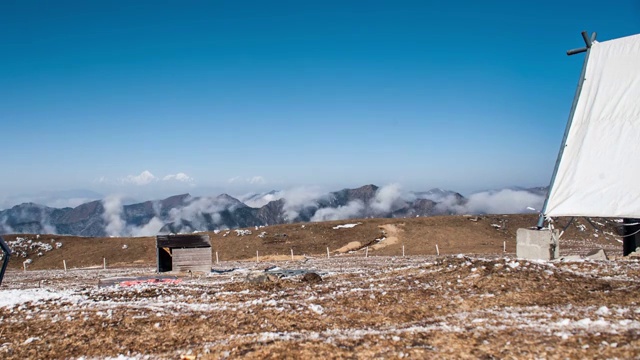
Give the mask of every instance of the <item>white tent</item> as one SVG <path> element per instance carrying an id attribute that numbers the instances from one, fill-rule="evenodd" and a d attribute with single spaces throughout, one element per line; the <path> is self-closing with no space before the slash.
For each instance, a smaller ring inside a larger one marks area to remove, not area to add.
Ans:
<path id="1" fill-rule="evenodd" d="M 566 137 L 549 191 L 549 195 L 543 213 L 546 217 L 578 216 L 640 218 L 640 34 L 613 40 L 593 43 L 589 51 L 584 80 L 573 115 L 569 121 Z"/>

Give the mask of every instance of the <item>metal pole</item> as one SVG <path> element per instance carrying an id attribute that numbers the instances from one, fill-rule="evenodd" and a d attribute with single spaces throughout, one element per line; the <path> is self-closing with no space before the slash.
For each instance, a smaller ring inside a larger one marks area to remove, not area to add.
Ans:
<path id="1" fill-rule="evenodd" d="M 0 247 L 2 250 L 4 254 L 3 262 L 2 266 L 0 270 L 0 286 L 2 283 L 2 281 L 12 253 L 10 248 L 8 246 L 4 241 L 4 240 L 1 236 L 0 239 Z"/>
<path id="2" fill-rule="evenodd" d="M 587 46 L 584 51 L 586 52 L 581 73 L 574 97 L 569 116 L 563 137 L 556 162 L 554 168 L 547 195 L 538 220 L 537 226 L 540 230 L 544 225 L 544 215 L 546 212 L 548 202 L 557 174 L 564 150 L 565 149 L 568 135 L 573 119 L 584 81 L 592 42 L 587 36 L 585 30 L 581 33 Z M 591 40 L 595 41 L 596 33 L 593 32 Z M 570 53 L 570 51 L 566 54 L 571 55 L 582 52 L 582 51 Z M 576 49 L 571 51 L 577 51 Z"/>

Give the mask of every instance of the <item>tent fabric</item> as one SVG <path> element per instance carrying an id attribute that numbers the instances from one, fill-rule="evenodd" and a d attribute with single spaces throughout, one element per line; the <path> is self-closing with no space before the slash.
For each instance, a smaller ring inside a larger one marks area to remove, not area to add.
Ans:
<path id="1" fill-rule="evenodd" d="M 555 180 L 551 185 L 545 213 L 547 217 L 570 216 L 618 217 L 640 218 L 640 34 L 613 40 L 593 43 L 590 52 L 583 85 L 568 134 L 564 151 L 560 160 Z"/>

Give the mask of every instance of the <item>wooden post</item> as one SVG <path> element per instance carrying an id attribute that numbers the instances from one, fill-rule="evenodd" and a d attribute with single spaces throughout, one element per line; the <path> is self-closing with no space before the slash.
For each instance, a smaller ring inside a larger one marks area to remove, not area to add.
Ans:
<path id="1" fill-rule="evenodd" d="M 436 252 L 439 257 L 440 253 L 439 255 L 439 249 L 437 244 L 435 245 L 436 249 Z"/>
<path id="2" fill-rule="evenodd" d="M 507 253 L 506 252 L 506 241 L 504 241 L 503 244 L 503 252 Z"/>
<path id="3" fill-rule="evenodd" d="M 103 258 L 103 269 L 106 270 L 106 258 Z"/>
<path id="4" fill-rule="evenodd" d="M 325 248 L 327 249 L 327 258 L 329 259 L 330 258 L 330 254 L 329 247 Z"/>
<path id="5" fill-rule="evenodd" d="M 402 249 L 402 256 L 405 257 L 405 247 L 403 244 Z"/>
<path id="6" fill-rule="evenodd" d="M 219 262 L 219 258 L 217 250 L 215 253 L 216 257 L 216 264 L 220 263 Z"/>
<path id="7" fill-rule="evenodd" d="M 368 251 L 369 247 L 367 245 L 365 252 L 365 258 L 369 257 L 368 256 Z"/>
<path id="8" fill-rule="evenodd" d="M 67 269 L 66 260 L 63 260 L 64 271 L 67 272 Z"/>
<path id="9" fill-rule="evenodd" d="M 292 247 L 290 250 L 291 252 L 291 260 L 294 261 L 294 255 Z"/>
<path id="10" fill-rule="evenodd" d="M 259 253 L 257 249 L 256 254 L 256 262 L 259 262 Z"/>
<path id="11" fill-rule="evenodd" d="M 23 262 L 23 267 L 25 273 L 26 271 L 26 262 Z"/>

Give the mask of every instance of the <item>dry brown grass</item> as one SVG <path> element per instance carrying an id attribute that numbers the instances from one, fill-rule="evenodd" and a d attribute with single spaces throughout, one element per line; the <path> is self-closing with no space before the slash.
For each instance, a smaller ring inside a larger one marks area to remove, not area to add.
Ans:
<path id="1" fill-rule="evenodd" d="M 91 276 L 108 275 L 110 271 L 76 272 L 81 278 L 59 272 L 10 272 L 9 284 L 33 284 L 34 278 L 61 276 L 49 289 L 73 289 L 74 298 L 43 301 L 9 309 L 0 308 L 0 357 L 7 359 L 41 358 L 100 357 L 124 354 L 172 359 L 190 353 L 204 359 L 233 358 L 263 359 L 341 358 L 531 358 L 570 359 L 597 358 L 637 358 L 640 354 L 640 264 L 635 261 L 559 263 L 553 265 L 502 258 L 486 259 L 476 257 L 451 256 L 394 258 L 388 257 L 316 259 L 305 263 L 289 262 L 282 265 L 289 268 L 307 267 L 325 273 L 323 283 L 309 285 L 296 278 L 257 284 L 245 281 L 244 273 L 232 273 L 204 278 L 185 278 L 181 285 L 147 285 L 130 288 L 96 288 Z M 250 263 L 224 263 L 228 267 L 250 267 L 256 270 L 265 265 Z M 583 326 L 585 319 L 590 319 L 590 326 Z M 27 345 L 28 338 L 38 338 Z"/>
<path id="2" fill-rule="evenodd" d="M 251 228 L 252 235 L 237 236 L 235 231 L 215 233 L 210 232 L 213 254 L 217 252 L 221 261 L 254 259 L 257 250 L 262 258 L 267 256 L 271 259 L 290 259 L 291 250 L 298 256 L 325 256 L 327 246 L 332 254 L 348 251 L 358 251 L 364 256 L 364 248 L 369 247 L 369 255 L 379 255 L 394 256 L 401 255 L 403 245 L 407 255 L 436 255 L 436 244 L 441 254 L 502 254 L 503 244 L 506 244 L 507 254 L 515 254 L 515 239 L 517 228 L 530 227 L 536 223 L 537 215 L 491 215 L 478 217 L 460 216 L 447 216 L 401 219 L 366 219 L 297 224 L 276 225 L 257 229 Z M 63 258 L 69 267 L 101 266 L 105 257 L 109 266 L 155 265 L 155 238 L 84 238 L 55 235 L 42 235 L 38 241 L 63 243 L 63 247 L 46 253 L 41 258 L 32 253 L 28 257 L 33 260 L 28 269 L 61 269 Z M 560 246 L 562 254 L 585 253 L 592 248 L 605 248 L 610 255 L 621 255 L 621 244 L 616 241 L 615 236 L 596 231 L 584 219 L 578 219 L 568 229 L 561 239 Z M 22 268 L 23 258 L 15 257 L 9 266 L 14 269 Z M 362 223 L 352 228 L 333 229 L 338 224 Z M 9 235 L 4 239 L 12 240 L 19 236 L 36 240 L 34 235 Z M 609 225 L 603 229 L 609 234 L 616 231 Z M 556 225 L 563 227 L 568 219 L 560 219 Z M 388 239 L 378 244 L 375 240 L 384 237 Z M 257 236 L 263 232 L 267 232 L 264 237 Z M 360 246 L 354 248 L 356 241 Z"/>

